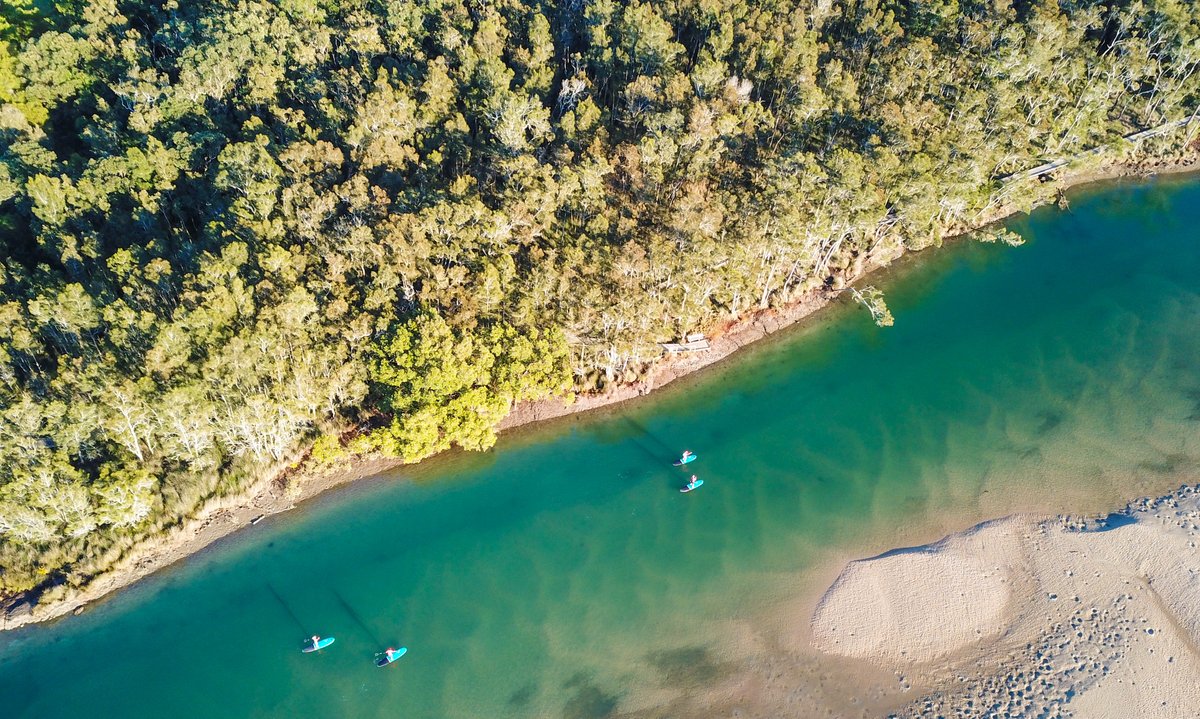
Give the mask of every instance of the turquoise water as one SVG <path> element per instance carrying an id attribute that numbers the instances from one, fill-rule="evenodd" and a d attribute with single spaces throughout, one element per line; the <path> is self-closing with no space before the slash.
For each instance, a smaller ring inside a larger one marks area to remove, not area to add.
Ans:
<path id="1" fill-rule="evenodd" d="M 737 670 L 749 650 L 735 643 L 733 627 L 753 626 L 788 597 L 811 592 L 832 563 L 858 553 L 925 539 L 983 517 L 1022 509 L 1094 511 L 1194 476 L 1200 459 L 1200 336 L 1200 183 L 1193 180 L 1118 186 L 1075 195 L 1069 214 L 1046 209 L 1010 224 L 1029 241 L 1018 248 L 963 243 L 916 258 L 873 281 L 887 290 L 897 326 L 879 331 L 856 307 L 837 306 L 803 327 L 645 401 L 507 436 L 487 455 L 454 455 L 358 485 L 268 521 L 75 617 L 0 637 L 0 703 L 5 717 L 599 717 L 671 703 Z M 707 482 L 694 494 L 679 494 L 687 473 L 669 463 L 685 447 L 701 455 L 689 468 Z M 300 654 L 303 639 L 316 632 L 338 640 L 319 655 Z M 391 667 L 374 667 L 375 652 L 404 644 L 410 653 Z"/>

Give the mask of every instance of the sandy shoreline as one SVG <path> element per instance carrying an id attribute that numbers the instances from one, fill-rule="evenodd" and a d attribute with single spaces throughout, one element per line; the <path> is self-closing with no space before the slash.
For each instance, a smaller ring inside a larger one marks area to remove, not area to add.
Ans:
<path id="1" fill-rule="evenodd" d="M 1200 704 L 1200 487 L 1186 484 L 1168 495 L 1138 500 L 1109 515 L 1018 514 L 983 522 L 920 546 L 893 549 L 873 557 L 840 562 L 832 573 L 816 572 L 826 590 L 787 599 L 764 616 L 735 620 L 723 641 L 720 679 L 679 691 L 649 696 L 619 715 L 622 719 L 658 719 L 664 716 L 758 719 L 993 718 L 1192 719 Z"/>
<path id="2" fill-rule="evenodd" d="M 1082 520 L 1066 517 L 1045 520 L 1016 516 L 983 524 L 930 545 L 850 563 L 820 601 L 812 617 L 812 641 L 820 652 L 873 663 L 888 671 L 899 672 L 904 686 L 925 688 L 892 712 L 895 716 L 1099 717 L 1195 717 L 1200 699 L 1200 491 L 1187 485 L 1167 496 L 1139 501 L 1108 517 Z"/>
<path id="3" fill-rule="evenodd" d="M 258 483 L 243 496 L 216 501 L 198 512 L 197 517 L 169 530 L 166 535 L 133 550 L 110 570 L 92 580 L 85 588 L 32 606 L 19 598 L 9 603 L 0 621 L 0 629 L 12 629 L 31 623 L 50 620 L 80 611 L 88 604 L 182 560 L 222 538 L 250 526 L 260 518 L 288 510 L 332 488 L 362 478 L 376 475 L 402 464 L 397 460 L 370 458 L 358 460 L 337 471 L 319 474 L 305 471 L 286 472 Z M 499 428 L 503 430 L 612 405 L 642 396 L 724 359 L 743 347 L 793 325 L 837 299 L 838 292 L 823 291 L 810 294 L 787 306 L 771 308 L 741 318 L 710 338 L 712 348 L 706 352 L 670 356 L 655 364 L 640 382 L 615 385 L 605 392 L 577 397 L 573 404 L 554 398 L 515 406 Z M 1196 155 L 1186 155 L 1180 162 L 1163 160 L 1132 165 L 1116 164 L 1062 174 L 1054 185 L 1063 188 L 1126 177 L 1147 177 L 1159 174 L 1191 172 L 1197 170 Z M 846 286 L 895 260 L 898 256 L 857 267 L 845 279 Z M 1011 207 L 998 207 L 977 224 L 981 227 L 1001 220 L 1017 211 Z"/>

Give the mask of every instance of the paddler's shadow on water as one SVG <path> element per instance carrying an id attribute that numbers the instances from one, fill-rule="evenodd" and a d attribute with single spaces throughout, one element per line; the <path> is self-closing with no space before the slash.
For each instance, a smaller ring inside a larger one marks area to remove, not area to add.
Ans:
<path id="1" fill-rule="evenodd" d="M 589 430 L 592 438 L 601 443 L 609 445 L 620 444 L 628 444 L 637 450 L 640 455 L 656 464 L 666 461 L 673 461 L 681 450 L 670 446 L 652 433 L 642 424 L 627 416 L 618 416 L 609 421 L 598 423 Z"/>
<path id="2" fill-rule="evenodd" d="M 271 583 L 266 583 L 266 587 L 268 591 L 277 601 L 284 611 L 285 615 L 288 616 L 298 629 L 301 636 L 305 636 L 306 641 L 310 635 L 307 628 L 280 593 L 279 593 Z"/>
<path id="3" fill-rule="evenodd" d="M 382 647 L 386 644 L 374 630 L 365 622 L 361 616 L 337 590 L 331 589 L 331 592 L 342 608 L 355 624 L 359 627 L 374 646 Z"/>

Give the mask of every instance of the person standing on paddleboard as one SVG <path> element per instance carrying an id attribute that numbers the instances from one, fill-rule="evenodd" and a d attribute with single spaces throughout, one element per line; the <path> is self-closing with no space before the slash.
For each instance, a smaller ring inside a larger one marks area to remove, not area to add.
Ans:
<path id="1" fill-rule="evenodd" d="M 311 637 L 312 644 L 312 648 L 314 651 L 320 649 L 319 645 L 320 639 L 319 635 L 315 635 Z"/>
<path id="2" fill-rule="evenodd" d="M 694 488 L 696 485 L 697 480 L 697 476 L 693 474 L 688 485 L 689 488 Z"/>
<path id="3" fill-rule="evenodd" d="M 680 461 L 681 464 L 686 463 L 688 459 L 693 453 L 689 450 L 685 450 L 682 454 Z"/>

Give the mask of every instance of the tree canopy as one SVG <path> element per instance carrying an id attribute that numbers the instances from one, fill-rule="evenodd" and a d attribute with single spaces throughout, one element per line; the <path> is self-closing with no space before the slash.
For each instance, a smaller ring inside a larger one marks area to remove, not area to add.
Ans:
<path id="1" fill-rule="evenodd" d="M 931 243 L 976 221 L 1003 176 L 1044 157 L 1067 154 L 1173 118 L 1200 102 L 1200 16 L 1191 0 L 569 0 L 64 0 L 8 0 L 0 18 L 0 595 L 58 581 L 81 584 L 130 543 L 281 466 L 324 433 L 323 450 L 348 426 L 366 427 L 348 449 L 417 459 L 450 446 L 486 448 L 512 402 L 624 378 L 659 355 L 657 342 L 836 283 L 849 267 Z"/>

